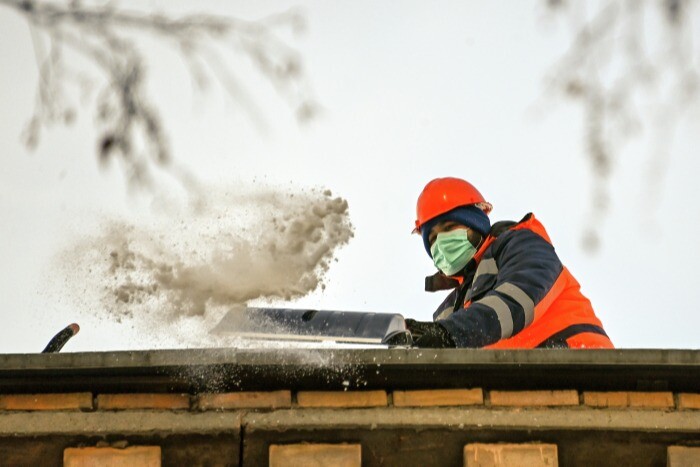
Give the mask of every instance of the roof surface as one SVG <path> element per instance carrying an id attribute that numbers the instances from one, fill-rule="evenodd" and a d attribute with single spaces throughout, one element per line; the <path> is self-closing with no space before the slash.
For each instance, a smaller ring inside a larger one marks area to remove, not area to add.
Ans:
<path id="1" fill-rule="evenodd" d="M 149 391 L 153 392 L 296 389 L 342 389 L 460 387 L 480 387 L 510 389 L 548 389 L 569 388 L 595 390 L 663 390 L 700 392 L 700 350 L 631 349 L 619 350 L 534 350 L 392 349 L 238 349 L 228 348 L 38 354 L 0 354 L 0 392 L 39 392 L 92 390 L 111 391 Z"/>

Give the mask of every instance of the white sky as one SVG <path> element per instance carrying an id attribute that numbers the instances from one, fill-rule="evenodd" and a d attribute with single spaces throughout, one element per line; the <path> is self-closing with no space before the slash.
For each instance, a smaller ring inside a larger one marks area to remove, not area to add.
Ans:
<path id="1" fill-rule="evenodd" d="M 581 232 L 586 226 L 592 179 L 583 152 L 580 109 L 562 102 L 550 107 L 542 104 L 544 73 L 566 46 L 569 32 L 545 21 L 538 2 L 322 2 L 263 1 L 220 8 L 215 2 L 197 2 L 196 9 L 253 18 L 301 4 L 308 17 L 308 31 L 291 42 L 300 51 L 324 115 L 309 126 L 299 126 L 265 81 L 248 79 L 250 93 L 259 98 L 268 126 L 261 130 L 217 88 L 200 98 L 192 92 L 185 70 L 173 52 L 148 41 L 145 49 L 159 58 L 149 69 L 154 97 L 161 107 L 177 160 L 211 185 L 260 182 L 303 188 L 324 186 L 348 200 L 356 237 L 342 250 L 327 277 L 328 288 L 290 305 L 335 309 L 395 312 L 427 321 L 444 295 L 423 293 L 423 278 L 435 270 L 418 237 L 409 235 L 415 217 L 415 199 L 426 182 L 437 176 L 458 176 L 472 181 L 495 207 L 491 220 L 516 219 L 531 211 L 544 223 L 562 260 L 579 281 L 617 347 L 698 348 L 700 288 L 693 269 L 700 261 L 700 250 L 695 242 L 699 212 L 697 121 L 681 126 L 663 178 L 659 210 L 645 205 L 648 180 L 649 141 L 642 136 L 627 146 L 615 165 L 610 213 L 600 228 L 603 246 L 595 256 L 581 249 Z M 37 152 L 28 154 L 18 139 L 33 106 L 37 72 L 26 22 L 12 11 L 0 8 L 0 140 L 2 147 L 0 174 L 0 352 L 39 352 L 57 330 L 95 310 L 81 310 L 44 292 L 54 255 L 86 228 L 113 214 L 128 215 L 139 200 L 127 194 L 118 170 L 98 171 L 89 107 L 74 127 L 45 130 Z M 85 328 L 65 349 L 128 348 L 127 330 L 112 322 L 101 329 Z M 187 4 L 166 2 L 173 11 L 194 11 Z"/>

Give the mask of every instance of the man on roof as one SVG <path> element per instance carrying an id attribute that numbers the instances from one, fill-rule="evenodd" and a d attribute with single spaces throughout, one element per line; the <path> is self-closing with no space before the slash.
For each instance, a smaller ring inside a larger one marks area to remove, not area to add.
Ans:
<path id="1" fill-rule="evenodd" d="M 439 271 L 426 279 L 426 291 L 453 289 L 434 314 L 434 322 L 422 322 L 406 319 L 407 326 L 413 335 L 415 346 L 428 348 L 447 347 L 507 349 L 520 348 L 614 348 L 588 300 L 581 292 L 579 284 L 559 259 L 543 226 L 531 213 L 518 222 L 502 221 L 491 225 L 488 215 L 493 208 L 475 187 L 465 180 L 449 177 L 432 180 L 426 185 L 418 199 L 415 232 L 421 234 L 425 249 Z"/>

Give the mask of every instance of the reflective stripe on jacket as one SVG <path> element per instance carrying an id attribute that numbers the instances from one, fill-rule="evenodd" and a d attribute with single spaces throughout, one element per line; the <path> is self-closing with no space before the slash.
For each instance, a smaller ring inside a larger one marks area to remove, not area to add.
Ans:
<path id="1" fill-rule="evenodd" d="M 543 226 L 531 213 L 521 221 L 495 224 L 474 258 L 467 266 L 464 281 L 447 297 L 434 316 L 449 332 L 458 347 L 516 348 L 557 347 L 584 348 L 614 348 L 594 313 L 590 301 L 581 293 L 579 284 L 560 261 Z"/>

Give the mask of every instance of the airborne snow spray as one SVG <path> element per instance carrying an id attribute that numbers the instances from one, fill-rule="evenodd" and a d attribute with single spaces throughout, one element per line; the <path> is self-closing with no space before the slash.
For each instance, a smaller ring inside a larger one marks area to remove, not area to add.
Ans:
<path id="1" fill-rule="evenodd" d="M 61 255 L 60 267 L 71 290 L 71 298 L 77 308 L 83 310 L 84 319 L 97 319 L 112 329 L 131 328 L 142 342 L 128 342 L 128 347 L 202 347 L 231 345 L 209 332 L 226 312 L 256 299 L 295 299 L 322 287 L 324 275 L 337 249 L 348 242 L 353 234 L 346 201 L 324 190 L 311 190 L 293 193 L 271 190 L 239 191 L 211 191 L 186 205 L 156 204 L 153 213 L 143 219 L 129 221 L 113 219 L 105 222 L 99 233 L 82 239 L 72 248 Z"/>

